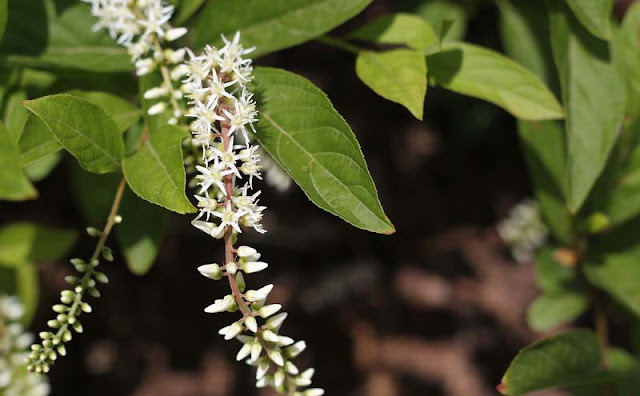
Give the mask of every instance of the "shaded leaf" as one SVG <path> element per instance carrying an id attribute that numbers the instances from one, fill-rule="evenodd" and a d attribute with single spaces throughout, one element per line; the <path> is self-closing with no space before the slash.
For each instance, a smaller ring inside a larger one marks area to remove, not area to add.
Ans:
<path id="1" fill-rule="evenodd" d="M 297 75 L 282 70 L 269 68 L 255 68 L 255 91 L 260 113 L 257 138 L 260 143 L 274 159 L 294 180 L 315 204 L 359 228 L 380 233 L 393 233 L 395 229 L 381 207 L 376 190 L 357 140 L 344 120 L 334 108 L 324 93 L 307 80 Z"/>
<path id="2" fill-rule="evenodd" d="M 18 146 L 20 153 L 20 163 L 25 166 L 48 156 L 59 151 L 63 148 L 58 142 L 44 122 L 39 118 L 33 114 L 29 114 L 19 141 Z"/>
<path id="3" fill-rule="evenodd" d="M 75 231 L 49 227 L 27 223 L 14 223 L 0 228 L 0 265 L 11 266 L 19 266 L 27 262 L 34 263 L 52 261 L 64 257 L 74 244 L 77 237 Z"/>
<path id="4" fill-rule="evenodd" d="M 423 2 L 414 12 L 426 19 L 435 30 L 437 37 L 441 37 L 441 41 L 445 42 L 462 40 L 466 34 L 468 17 L 466 12 L 462 6 L 457 2 L 446 0 L 434 0 Z"/>
<path id="5" fill-rule="evenodd" d="M 427 62 L 430 81 L 453 91 L 486 100 L 500 106 L 518 118 L 526 120 L 534 120 L 557 119 L 563 117 L 563 111 L 556 99 L 540 79 L 520 65 L 498 53 L 488 49 L 464 43 L 451 43 L 443 46 L 443 50 L 427 56 Z"/>
<path id="6" fill-rule="evenodd" d="M 177 13 L 172 22 L 177 26 L 183 25 L 191 16 L 197 12 L 200 7 L 204 4 L 205 0 L 181 0 L 178 9 Z"/>
<path id="7" fill-rule="evenodd" d="M 23 91 L 17 91 L 8 95 L 6 102 L 4 121 L 6 127 L 14 142 L 18 142 L 30 113 L 22 106 L 21 102 L 26 99 L 26 93 Z"/>
<path id="8" fill-rule="evenodd" d="M 417 50 L 425 50 L 436 42 L 436 35 L 432 27 L 421 17 L 409 14 L 401 13 L 396 13 L 380 17 L 357 29 L 348 35 L 349 39 L 363 40 L 386 44 L 401 44 Z"/>
<path id="9" fill-rule="evenodd" d="M 172 125 L 165 125 L 150 135 L 149 139 L 145 141 L 137 153 L 123 161 L 123 169 L 127 182 L 133 191 L 142 198 L 150 202 L 181 214 L 192 213 L 196 211 L 189 201 L 185 194 L 186 184 L 186 178 L 182 156 L 182 140 L 186 137 L 183 129 Z"/>
<path id="10" fill-rule="evenodd" d="M 544 332 L 551 330 L 561 325 L 572 321 L 585 312 L 589 304 L 588 298 L 582 294 L 578 293 L 562 293 L 558 294 L 545 294 L 534 300 L 527 310 L 527 321 L 530 327 L 535 331 Z"/>
<path id="11" fill-rule="evenodd" d="M 0 0 L 0 40 L 1 40 L 4 34 L 8 19 L 8 0 Z"/>
<path id="12" fill-rule="evenodd" d="M 249 0 L 241 2 L 234 0 L 217 0 L 207 4 L 202 12 L 195 33 L 196 46 L 202 47 L 208 44 L 221 44 L 220 34 L 223 34 L 229 38 L 237 31 L 241 32 L 242 43 L 246 48 L 257 47 L 252 57 L 255 57 L 303 43 L 321 35 L 336 27 L 356 15 L 372 2 L 369 0 Z"/>
<path id="13" fill-rule="evenodd" d="M 569 267 L 562 265 L 556 261 L 553 257 L 554 248 L 549 245 L 545 245 L 536 253 L 535 261 L 537 284 L 544 293 L 549 294 L 562 294 L 567 292 L 579 290 L 578 274 L 575 267 Z"/>
<path id="14" fill-rule="evenodd" d="M 627 11 L 620 27 L 616 33 L 613 43 L 614 57 L 621 70 L 627 92 L 627 112 L 640 116 L 640 56 L 637 55 L 640 48 L 640 3 L 634 1 Z"/>
<path id="15" fill-rule="evenodd" d="M 586 29 L 594 35 L 602 39 L 607 40 L 611 39 L 612 35 L 612 29 L 611 24 L 613 4 L 612 0 L 565 0 L 577 18 Z"/>
<path id="16" fill-rule="evenodd" d="M 0 123 L 0 199 L 10 200 L 14 201 L 30 199 L 37 197 L 37 192 L 25 175 L 20 165 L 18 148 L 2 123 Z"/>
<path id="17" fill-rule="evenodd" d="M 61 94 L 43 97 L 25 102 L 25 106 L 43 121 L 61 145 L 74 156 L 86 170 L 96 173 L 106 173 L 118 169 L 124 152 L 124 144 L 115 124 L 106 112 L 100 107 L 80 98 L 71 95 Z"/>
<path id="18" fill-rule="evenodd" d="M 28 178 L 33 182 L 37 182 L 42 180 L 46 178 L 55 168 L 62 160 L 63 156 L 61 151 L 57 151 L 47 156 L 41 158 L 25 166 L 23 169 Z"/>
<path id="19" fill-rule="evenodd" d="M 377 94 L 389 100 L 400 104 L 407 108 L 413 116 L 421 120 L 423 116 L 423 109 L 427 86 L 426 76 L 427 68 L 424 55 L 417 51 L 401 49 L 382 52 L 363 51 L 358 54 L 356 62 L 356 72 L 359 78 Z"/>
<path id="20" fill-rule="evenodd" d="M 66 93 L 82 98 L 101 107 L 112 119 L 121 133 L 125 132 L 130 127 L 138 121 L 142 115 L 142 110 L 137 108 L 133 105 L 125 100 L 115 95 L 106 92 L 73 90 Z"/>
<path id="21" fill-rule="evenodd" d="M 568 179 L 567 198 L 569 209 L 575 213 L 581 207 L 605 165 L 624 115 L 624 87 L 610 56 L 608 44 L 589 34 L 573 17 L 568 9 L 557 1 L 550 2 L 549 14 L 553 55 L 560 78 L 563 100 L 566 109 L 567 159 Z"/>

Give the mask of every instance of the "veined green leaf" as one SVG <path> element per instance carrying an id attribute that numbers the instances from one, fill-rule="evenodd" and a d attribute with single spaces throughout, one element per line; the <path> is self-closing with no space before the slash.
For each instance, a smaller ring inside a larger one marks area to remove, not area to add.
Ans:
<path id="1" fill-rule="evenodd" d="M 165 125 L 150 135 L 150 139 L 145 142 L 137 153 L 123 161 L 123 170 L 128 183 L 132 190 L 143 199 L 178 213 L 192 213 L 196 211 L 189 201 L 185 194 L 186 184 L 186 179 L 182 156 L 181 142 L 186 137 L 183 129 L 170 125 Z"/>
<path id="2" fill-rule="evenodd" d="M 74 231 L 64 229 L 47 227 L 28 223 L 14 223 L 0 228 L 0 265 L 16 267 L 22 265 L 27 262 L 34 263 L 57 260 L 65 256 L 70 249 L 74 245 L 77 236 Z"/>
<path id="3" fill-rule="evenodd" d="M 608 40 L 612 38 L 612 29 L 611 24 L 613 4 L 612 0 L 565 0 L 577 18 L 586 29 L 594 35 L 604 40 Z"/>
<path id="4" fill-rule="evenodd" d="M 208 44 L 221 44 L 220 34 L 224 34 L 230 39 L 237 30 L 241 33 L 242 43 L 246 48 L 257 47 L 251 55 L 255 57 L 303 43 L 321 35 L 336 27 L 362 11 L 373 0 L 248 0 L 241 2 L 234 0 L 219 0 L 208 3 L 201 15 L 195 33 L 196 46 L 202 47 Z"/>
<path id="5" fill-rule="evenodd" d="M 22 166 L 26 166 L 32 163 L 59 151 L 63 148 L 58 142 L 44 122 L 39 118 L 33 114 L 29 114 L 19 141 L 18 146 L 20 153 L 20 162 Z"/>
<path id="6" fill-rule="evenodd" d="M 560 78 L 563 100 L 565 105 L 568 163 L 568 179 L 567 198 L 569 209 L 575 213 L 579 210 L 604 167 L 615 140 L 624 115 L 624 86 L 614 64 L 612 63 L 608 44 L 591 35 L 575 20 L 566 6 L 557 0 L 549 2 L 549 15 L 551 31 L 551 41 L 554 58 Z"/>
<path id="7" fill-rule="evenodd" d="M 317 206 L 362 229 L 387 234 L 393 233 L 395 229 L 381 207 L 373 181 L 370 175 L 360 147 L 352 131 L 322 91 L 300 76 L 282 70 L 269 68 L 255 68 L 255 91 L 260 113 L 256 137 L 260 143 L 274 159 L 294 180 Z"/>
<path id="8" fill-rule="evenodd" d="M 17 144 L 22 133 L 28 117 L 30 113 L 22 106 L 21 102 L 26 99 L 26 93 L 20 90 L 8 95 L 6 99 L 6 104 L 4 120 L 5 125 L 14 142 Z"/>
<path id="9" fill-rule="evenodd" d="M 398 13 L 380 17 L 359 28 L 348 35 L 348 39 L 363 40 L 386 44 L 402 44 L 414 49 L 424 51 L 436 42 L 437 38 L 433 29 L 423 18 L 410 14 Z"/>
<path id="10" fill-rule="evenodd" d="M 531 328 L 536 331 L 545 332 L 553 329 L 563 324 L 570 322 L 574 320 L 587 310 L 589 302 L 587 297 L 580 293 L 568 293 L 550 294 L 545 294 L 537 298 L 529 307 L 527 313 L 527 320 Z"/>
<path id="11" fill-rule="evenodd" d="M 517 118 L 527 120 L 542 120 L 563 118 L 562 108 L 553 95 L 540 79 L 520 65 L 496 52 L 485 48 L 463 43 L 450 43 L 443 46 L 442 50 L 427 56 L 427 62 L 430 81 L 456 92 L 486 100 L 502 107 Z"/>
<path id="12" fill-rule="evenodd" d="M 18 148 L 2 123 L 0 123 L 0 199 L 12 200 L 13 201 L 31 199 L 37 197 L 38 193 L 25 175 L 20 165 Z"/>
<path id="13" fill-rule="evenodd" d="M 564 386 L 584 383 L 589 376 L 595 376 L 600 370 L 600 356 L 596 334 L 588 330 L 579 329 L 570 331 L 536 342 L 521 350 L 511 363 L 498 388 L 501 393 L 507 395 L 520 395 L 529 392 L 554 386 Z"/>
<path id="14" fill-rule="evenodd" d="M 356 62 L 356 72 L 359 78 L 377 94 L 389 100 L 400 104 L 407 108 L 416 118 L 422 120 L 424 103 L 427 87 L 426 77 L 427 69 L 424 54 L 414 50 L 397 49 L 384 52 L 363 51 L 359 53 Z"/>
<path id="15" fill-rule="evenodd" d="M 613 43 L 614 57 L 622 72 L 627 92 L 627 112 L 640 116 L 640 57 L 638 53 L 640 46 L 640 2 L 633 2 L 627 11 L 620 27 L 616 33 Z"/>
<path id="16" fill-rule="evenodd" d="M 118 169 L 124 152 L 124 143 L 115 123 L 102 108 L 86 100 L 71 95 L 61 94 L 41 98 L 24 102 L 26 107 L 43 121 L 60 144 L 75 157 L 84 168 L 95 173 L 107 173 Z"/>
<path id="17" fill-rule="evenodd" d="M 137 108 L 133 105 L 125 100 L 115 95 L 105 92 L 73 90 L 66 93 L 83 98 L 99 106 L 107 112 L 116 124 L 119 131 L 123 133 L 132 125 L 136 123 L 142 115 L 142 110 Z"/>

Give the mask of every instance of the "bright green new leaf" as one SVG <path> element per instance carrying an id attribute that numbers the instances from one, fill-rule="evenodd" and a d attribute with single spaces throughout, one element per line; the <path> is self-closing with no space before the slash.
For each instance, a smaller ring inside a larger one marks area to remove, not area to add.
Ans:
<path id="1" fill-rule="evenodd" d="M 555 386 L 567 386 L 586 382 L 589 376 L 593 376 L 600 371 L 600 356 L 596 334 L 589 330 L 579 329 L 570 331 L 536 342 L 521 350 L 511 363 L 498 388 L 501 393 L 507 395 L 518 395 L 537 390 Z"/>
<path id="2" fill-rule="evenodd" d="M 261 145 L 294 180 L 315 204 L 359 228 L 380 233 L 390 234 L 396 231 L 383 211 L 361 150 L 354 134 L 323 92 L 307 80 L 295 74 L 281 70 L 261 67 L 255 70 L 255 91 L 260 113 L 256 137 Z"/>
<path id="3" fill-rule="evenodd" d="M 414 50 L 397 49 L 383 52 L 361 51 L 358 55 L 356 62 L 356 72 L 359 78 L 377 94 L 389 100 L 400 104 L 407 108 L 416 118 L 422 120 L 424 103 L 427 87 L 426 77 L 427 69 L 424 54 Z"/>
<path id="4" fill-rule="evenodd" d="M 372 21 L 356 30 L 348 35 L 348 39 L 363 40 L 386 44 L 402 44 L 414 49 L 424 51 L 436 42 L 436 35 L 432 27 L 421 17 L 409 14 L 399 13 L 382 16 Z"/>
<path id="5" fill-rule="evenodd" d="M 594 35 L 604 40 L 609 40 L 612 36 L 612 29 L 611 25 L 613 4 L 612 0 L 565 0 L 574 14 L 584 27 Z"/>
<path id="6" fill-rule="evenodd" d="M 589 302 L 587 297 L 580 293 L 560 293 L 558 294 L 545 294 L 537 298 L 529 307 L 527 313 L 527 322 L 532 329 L 539 332 L 545 332 L 553 329 L 561 325 L 573 321 L 588 309 Z"/>
<path id="7" fill-rule="evenodd" d="M 185 132 L 181 128 L 170 125 L 165 125 L 150 135 L 149 139 L 145 141 L 137 153 L 123 161 L 123 170 L 128 183 L 132 190 L 142 198 L 150 202 L 181 214 L 192 213 L 196 211 L 189 201 L 185 194 L 186 184 L 186 177 L 183 163 L 181 142 L 185 137 Z"/>
<path id="8" fill-rule="evenodd" d="M 18 148 L 2 123 L 0 123 L 0 199 L 16 201 L 35 198 L 38 194 L 36 190 L 26 177 L 20 165 Z"/>
<path id="9" fill-rule="evenodd" d="M 11 266 L 20 266 L 27 262 L 34 263 L 52 261 L 64 257 L 76 241 L 76 233 L 71 230 L 47 227 L 28 223 L 14 223 L 0 228 L 0 265 Z"/>
<path id="10" fill-rule="evenodd" d="M 112 94 L 104 92 L 74 90 L 67 92 L 68 94 L 80 97 L 99 106 L 106 111 L 116 124 L 119 131 L 123 133 L 132 125 L 136 123 L 142 115 L 142 110 L 137 108 L 125 100 Z"/>
<path id="11" fill-rule="evenodd" d="M 247 48 L 257 47 L 251 56 L 255 57 L 297 45 L 313 39 L 336 27 L 362 11 L 373 0 L 248 0 L 240 2 L 236 0 L 216 0 L 208 3 L 201 15 L 195 33 L 196 46 L 202 47 L 208 44 L 221 44 L 220 34 L 224 34 L 230 40 L 237 30 L 241 33 L 242 44 Z"/>
<path id="12" fill-rule="evenodd" d="M 549 14 L 553 55 L 559 73 L 566 114 L 566 128 L 568 161 L 567 165 L 568 175 L 567 198 L 569 209 L 575 213 L 579 210 L 603 169 L 614 143 L 624 115 L 624 86 L 616 68 L 612 62 L 607 42 L 598 39 L 587 32 L 573 17 L 567 7 L 556 1 L 550 1 Z"/>
<path id="13" fill-rule="evenodd" d="M 86 100 L 71 95 L 61 94 L 41 98 L 24 102 L 25 106 L 43 121 L 60 144 L 75 157 L 76 157 L 83 168 L 95 173 L 107 173 L 118 169 L 124 152 L 124 145 L 121 135 L 114 122 L 102 108 Z"/>
<path id="14" fill-rule="evenodd" d="M 494 51 L 473 45 L 462 43 L 450 43 L 443 46 L 443 50 L 427 56 L 427 62 L 430 81 L 453 91 L 489 101 L 505 109 L 517 118 L 525 120 L 535 120 L 558 119 L 563 117 L 563 111 L 557 100 L 541 80 L 522 66 Z"/>
<path id="15" fill-rule="evenodd" d="M 159 207 L 141 199 L 127 188 L 121 206 L 120 213 L 125 221 L 119 225 L 116 231 L 116 238 L 124 254 L 129 270 L 136 275 L 144 275 L 152 266 L 158 254 L 161 240 L 164 233 L 164 227 L 168 212 Z"/>
<path id="16" fill-rule="evenodd" d="M 426 19 L 435 30 L 437 37 L 441 37 L 443 42 L 458 41 L 463 39 L 466 33 L 467 27 L 467 22 L 468 18 L 465 9 L 459 3 L 448 0 L 433 0 L 420 3 L 420 7 L 415 10 L 416 14 L 421 16 Z M 447 31 L 442 31 L 443 25 Z M 444 21 L 450 21 L 445 24 Z"/>

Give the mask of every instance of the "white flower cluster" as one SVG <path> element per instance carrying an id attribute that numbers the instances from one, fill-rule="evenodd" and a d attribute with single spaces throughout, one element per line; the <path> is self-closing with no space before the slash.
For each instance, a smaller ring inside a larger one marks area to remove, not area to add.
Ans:
<path id="1" fill-rule="evenodd" d="M 182 98 L 182 92 L 176 86 L 184 76 L 185 68 L 180 66 L 185 57 L 186 49 L 175 50 L 163 47 L 164 43 L 176 40 L 187 33 L 187 29 L 183 27 L 174 28 L 169 23 L 175 8 L 162 0 L 81 0 L 92 4 L 92 14 L 100 20 L 94 26 L 94 30 L 107 29 L 111 38 L 126 47 L 136 68 L 136 72 L 138 76 L 149 74 L 158 68 L 162 71 L 163 82 L 160 86 L 149 89 L 143 95 L 145 99 L 168 99 L 173 108 L 174 117 L 170 123 L 176 123 L 178 118 L 182 116 L 182 111 L 176 101 Z M 148 113 L 152 115 L 163 113 L 168 107 L 168 101 L 160 101 L 149 108 Z"/>
<path id="2" fill-rule="evenodd" d="M 536 201 L 531 199 L 526 199 L 512 208 L 507 218 L 503 219 L 497 226 L 498 233 L 503 240 L 510 246 L 513 257 L 519 262 L 528 262 L 532 260 L 535 250 L 541 246 L 547 238 L 548 232 L 547 228 L 542 220 L 540 210 Z"/>
<path id="3" fill-rule="evenodd" d="M 236 358 L 257 367 L 257 387 L 271 386 L 282 394 L 301 396 L 319 396 L 324 394 L 323 389 L 313 388 L 302 390 L 310 385 L 314 370 L 309 368 L 301 373 L 292 360 L 306 348 L 304 341 L 295 342 L 292 338 L 278 334 L 287 314 L 278 312 L 282 309 L 279 304 L 265 304 L 273 285 L 268 285 L 256 290 L 246 290 L 244 275 L 264 270 L 268 265 L 260 259 L 260 254 L 253 248 L 247 246 L 233 247 L 233 238 L 245 228 L 252 228 L 261 233 L 265 232 L 261 222 L 265 207 L 257 205 L 260 191 L 252 192 L 254 178 L 261 179 L 258 147 L 251 144 L 248 135 L 257 119 L 256 106 L 246 85 L 252 78 L 251 60 L 243 58 L 252 49 L 244 49 L 239 43 L 240 37 L 237 33 L 231 42 L 223 37 L 225 45 L 221 49 L 207 47 L 202 55 L 192 57 L 187 63 L 189 71 L 184 85 L 190 107 L 186 115 L 194 119 L 190 126 L 194 143 L 201 147 L 204 166 L 196 166 L 199 191 L 197 197 L 199 213 L 192 225 L 216 239 L 225 238 L 226 255 L 224 264 L 207 264 L 197 268 L 203 276 L 217 281 L 225 276 L 229 280 L 232 292 L 204 309 L 208 313 L 233 312 L 240 310 L 243 318 L 219 330 L 226 340 L 237 339 L 243 344 Z M 234 184 L 241 179 L 245 182 L 241 188 Z"/>
<path id="4" fill-rule="evenodd" d="M 32 334 L 24 331 L 23 326 L 19 322 L 24 313 L 24 308 L 16 297 L 0 296 L 0 394 L 7 396 L 44 396 L 49 394 L 50 387 L 46 377 L 39 375 L 29 375 L 25 362 L 28 355 L 28 348 L 33 340 Z"/>

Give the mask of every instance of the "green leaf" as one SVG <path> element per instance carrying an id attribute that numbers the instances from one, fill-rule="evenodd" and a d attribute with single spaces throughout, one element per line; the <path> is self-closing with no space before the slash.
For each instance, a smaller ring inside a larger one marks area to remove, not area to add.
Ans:
<path id="1" fill-rule="evenodd" d="M 205 1 L 206 0 L 181 0 L 179 5 L 177 14 L 172 22 L 177 26 L 185 25 L 183 24 L 195 13 L 196 13 Z"/>
<path id="2" fill-rule="evenodd" d="M 554 248 L 549 245 L 545 245 L 536 254 L 535 260 L 537 283 L 541 290 L 546 294 L 562 294 L 568 292 L 574 292 L 579 290 L 578 275 L 575 268 L 564 266 L 557 262 L 553 257 Z"/>
<path id="3" fill-rule="evenodd" d="M 608 358 L 609 369 L 607 374 L 611 378 L 608 382 L 607 388 L 590 384 L 579 386 L 571 386 L 570 391 L 573 396 L 601 396 L 604 389 L 609 394 L 611 389 L 614 395 L 624 396 L 629 395 L 635 395 L 640 393 L 640 363 L 638 359 L 623 349 L 613 347 L 609 349 Z"/>
<path id="4" fill-rule="evenodd" d="M 529 306 L 527 313 L 527 320 L 530 327 L 534 330 L 540 332 L 545 332 L 553 329 L 561 325 L 573 321 L 588 309 L 589 302 L 587 297 L 580 293 L 561 293 L 559 294 L 546 294 L 539 297 Z"/>
<path id="5" fill-rule="evenodd" d="M 63 157 L 62 152 L 58 151 L 46 156 L 41 158 L 29 164 L 24 167 L 24 171 L 28 178 L 33 182 L 37 182 L 42 180 L 46 178 L 55 168 L 59 164 Z"/>
<path id="6" fill-rule="evenodd" d="M 59 151 L 63 148 L 58 142 L 44 122 L 39 118 L 33 114 L 29 114 L 19 141 L 18 146 L 20 153 L 20 163 L 25 166 L 48 156 Z"/>
<path id="7" fill-rule="evenodd" d="M 38 194 L 36 190 L 26 177 L 20 165 L 18 148 L 2 123 L 0 123 L 0 199 L 16 201 L 36 198 Z"/>
<path id="8" fill-rule="evenodd" d="M 0 265 L 17 267 L 27 262 L 34 263 L 52 261 L 64 257 L 76 241 L 76 233 L 70 230 L 48 227 L 27 223 L 14 223 L 0 228 Z"/>
<path id="9" fill-rule="evenodd" d="M 592 331 L 581 329 L 566 332 L 534 343 L 521 350 L 511 363 L 498 388 L 501 393 L 507 395 L 519 395 L 529 392 L 554 386 L 564 386 L 584 383 L 588 376 L 594 375 L 600 371 L 600 354 L 598 348 L 597 336 Z"/>
<path id="10" fill-rule="evenodd" d="M 612 38 L 612 29 L 611 24 L 613 4 L 612 0 L 565 0 L 577 18 L 588 31 L 594 35 L 604 40 L 608 40 Z"/>
<path id="11" fill-rule="evenodd" d="M 528 120 L 542 120 L 563 118 L 562 108 L 553 95 L 539 78 L 520 65 L 496 52 L 485 48 L 463 43 L 444 44 L 442 51 L 427 56 L 427 61 L 430 81 L 453 91 L 486 100 L 502 107 L 517 118 Z"/>
<path id="12" fill-rule="evenodd" d="M 384 44 L 402 44 L 414 49 L 424 51 L 436 42 L 436 35 L 432 27 L 422 18 L 414 15 L 401 13 L 382 16 L 359 28 L 348 35 L 348 39 L 371 41 Z"/>
<path id="13" fill-rule="evenodd" d="M 379 201 L 376 190 L 357 140 L 346 122 L 335 109 L 324 93 L 307 80 L 295 74 L 281 70 L 261 67 L 255 70 L 255 89 L 260 115 L 256 136 L 260 144 L 303 190 L 310 200 L 323 209 L 362 229 L 387 234 L 395 232 L 393 225 L 384 213 Z"/>
<path id="14" fill-rule="evenodd" d="M 421 6 L 415 10 L 415 13 L 421 16 L 427 20 L 431 26 L 435 28 L 437 36 L 442 38 L 443 42 L 457 41 L 462 40 L 466 33 L 467 27 L 467 22 L 468 18 L 465 9 L 458 3 L 447 0 L 433 0 L 431 1 L 422 2 Z M 449 31 L 442 31 L 443 25 Z M 444 21 L 449 21 L 445 25 Z"/>
<path id="15" fill-rule="evenodd" d="M 24 326 L 28 327 L 32 320 L 37 307 L 39 296 L 39 280 L 36 267 L 30 263 L 24 263 L 17 267 L 12 267 L 0 266 L 0 294 L 7 295 L 17 296 L 20 300 L 24 307 L 25 312 L 22 317 L 21 321 Z"/>
<path id="16" fill-rule="evenodd" d="M 566 185 L 566 162 L 564 130 L 557 122 L 551 121 L 528 122 L 524 121 L 518 121 L 518 133 L 521 140 L 525 159 L 533 185 L 535 197 L 540 206 L 542 215 L 554 238 L 561 243 L 567 244 L 571 242 L 573 232 L 573 216 L 569 211 L 564 200 Z"/>
<path id="17" fill-rule="evenodd" d="M 27 119 L 30 113 L 22 106 L 21 102 L 26 99 L 26 93 L 23 91 L 16 91 L 6 97 L 6 104 L 4 120 L 5 125 L 14 142 L 18 142 L 21 134 L 22 134 Z"/>
<path id="18" fill-rule="evenodd" d="M 640 56 L 638 56 L 638 50 L 640 47 L 640 3 L 634 1 L 627 11 L 620 27 L 616 33 L 613 43 L 614 53 L 614 57 L 621 70 L 621 72 L 626 83 L 625 86 L 627 90 L 627 112 L 640 115 Z"/>
<path id="19" fill-rule="evenodd" d="M 624 86 L 611 59 L 607 43 L 594 37 L 575 21 L 568 8 L 557 1 L 550 3 L 549 14 L 552 50 L 560 78 L 563 100 L 566 110 L 566 123 L 568 165 L 568 179 L 567 198 L 569 209 L 575 213 L 579 210 L 604 167 L 615 140 L 624 115 Z"/>
<path id="20" fill-rule="evenodd" d="M 613 231 L 594 243 L 588 250 L 583 268 L 587 278 L 591 283 L 604 290 L 628 307 L 636 315 L 640 316 L 640 274 L 640 247 L 637 243 L 637 236 L 640 229 L 640 219 L 636 219 Z"/>
<path id="21" fill-rule="evenodd" d="M 124 220 L 116 229 L 116 238 L 123 251 L 129 270 L 136 275 L 143 275 L 149 271 L 158 255 L 160 243 L 163 235 L 165 222 L 167 215 L 166 211 L 141 199 L 127 188 L 123 197 L 120 212 Z"/>
<path id="22" fill-rule="evenodd" d="M 1 41 L 5 31 L 8 19 L 8 0 L 0 0 L 0 41 Z"/>
<path id="23" fill-rule="evenodd" d="M 25 106 L 44 122 L 61 145 L 74 156 L 86 170 L 96 173 L 107 173 L 118 169 L 120 165 L 120 160 L 123 156 L 124 148 L 123 140 L 114 122 L 102 108 L 83 99 L 71 95 L 61 94 L 41 98 L 24 102 Z"/>
<path id="24" fill-rule="evenodd" d="M 165 125 L 152 134 L 149 139 L 145 142 L 137 153 L 123 161 L 123 170 L 128 183 L 132 190 L 142 198 L 150 202 L 181 214 L 192 213 L 196 211 L 189 201 L 185 194 L 186 184 L 186 179 L 182 156 L 182 140 L 186 137 L 183 129 L 170 125 Z"/>
<path id="25" fill-rule="evenodd" d="M 58 16 L 44 10 L 40 2 L 29 0 L 11 1 L 10 10 L 12 17 L 9 23 L 6 36 L 0 51 L 5 54 L 8 67 L 28 67 L 52 69 L 76 69 L 94 72 L 117 72 L 132 71 L 133 67 L 126 49 L 113 42 L 104 31 L 94 32 L 92 26 L 96 19 L 90 15 L 90 6 L 86 4 L 76 4 L 67 8 Z"/>
<path id="26" fill-rule="evenodd" d="M 359 78 L 377 94 L 389 100 L 400 104 L 407 108 L 415 118 L 422 120 L 424 103 L 427 87 L 426 75 L 427 69 L 424 55 L 414 50 L 397 49 L 383 52 L 361 51 L 358 55 L 356 62 L 356 72 Z"/>
<path id="27" fill-rule="evenodd" d="M 246 48 L 257 47 L 252 56 L 255 57 L 303 43 L 321 35 L 336 27 L 356 15 L 372 2 L 369 0 L 248 0 L 241 2 L 234 0 L 219 0 L 208 3 L 201 15 L 195 33 L 196 46 L 202 47 L 208 44 L 221 44 L 220 34 L 223 34 L 229 38 L 238 30 L 241 34 L 242 43 Z"/>
<path id="28" fill-rule="evenodd" d="M 142 110 L 137 108 L 125 100 L 119 97 L 109 93 L 93 91 L 83 91 L 76 90 L 67 92 L 68 94 L 82 98 L 97 105 L 106 111 L 116 124 L 118 130 L 122 133 L 124 132 L 141 118 L 142 114 Z"/>

